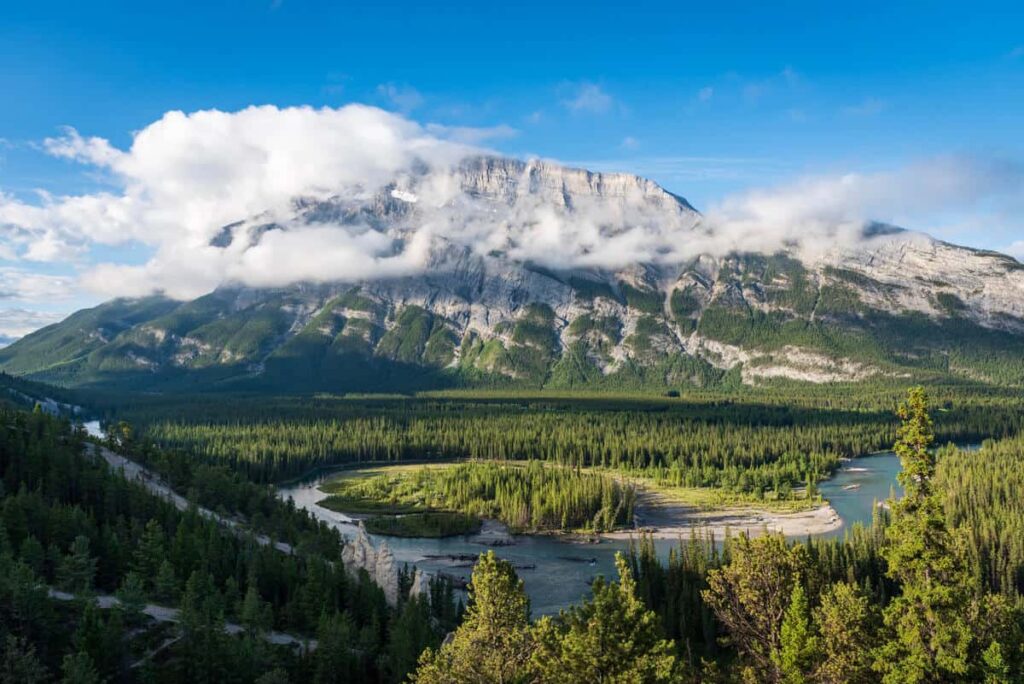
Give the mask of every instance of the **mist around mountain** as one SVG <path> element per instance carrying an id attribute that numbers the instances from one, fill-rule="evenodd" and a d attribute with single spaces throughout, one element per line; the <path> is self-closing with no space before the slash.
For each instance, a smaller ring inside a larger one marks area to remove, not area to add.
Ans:
<path id="1" fill-rule="evenodd" d="M 480 156 L 464 160 L 443 175 L 424 167 L 375 189 L 292 200 L 289 215 L 258 215 L 218 228 L 203 251 L 247 265 L 247 283 L 227 283 L 202 296 L 184 301 L 163 295 L 109 301 L 28 335 L 0 351 L 0 370 L 60 385 L 174 392 L 213 389 L 285 392 L 408 391 L 462 387 L 611 390 L 658 390 L 762 384 L 780 380 L 808 382 L 876 382 L 939 379 L 1001 384 L 1024 383 L 1024 266 L 1006 255 L 960 247 L 883 224 L 844 225 L 800 239 L 769 226 L 725 233 L 686 202 L 650 181 L 626 174 L 599 174 L 543 162 Z M 300 236 L 340 230 L 368 256 L 356 259 L 321 253 L 314 239 L 303 252 Z M 252 284 L 253 263 L 260 265 L 261 282 Z"/>

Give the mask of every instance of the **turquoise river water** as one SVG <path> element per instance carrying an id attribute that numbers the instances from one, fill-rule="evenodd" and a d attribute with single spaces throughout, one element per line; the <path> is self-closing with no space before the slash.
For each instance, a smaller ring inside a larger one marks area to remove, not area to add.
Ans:
<path id="1" fill-rule="evenodd" d="M 628 541 L 604 540 L 599 543 L 586 543 L 559 536 L 537 535 L 520 535 L 514 545 L 495 547 L 496 554 L 518 566 L 535 615 L 551 613 L 589 594 L 589 584 L 595 575 L 615 577 L 614 554 L 628 548 Z M 829 501 L 844 524 L 824 536 L 840 536 L 856 522 L 870 524 L 876 503 L 888 498 L 896 483 L 900 463 L 892 452 L 864 456 L 844 463 L 834 476 L 818 486 L 822 496 Z M 468 561 L 445 558 L 452 556 L 475 556 L 486 548 L 464 536 L 440 539 L 377 537 L 370 535 L 375 545 L 386 541 L 398 561 L 434 573 L 439 572 L 468 579 L 472 567 Z M 318 518 L 337 528 L 347 537 L 354 535 L 357 528 L 350 517 L 318 506 L 316 502 L 326 496 L 317 488 L 332 474 L 328 474 L 279 489 L 280 496 L 293 499 L 296 505 L 309 511 Z M 655 545 L 660 556 L 667 557 L 670 548 L 678 546 L 679 540 L 656 540 Z"/>

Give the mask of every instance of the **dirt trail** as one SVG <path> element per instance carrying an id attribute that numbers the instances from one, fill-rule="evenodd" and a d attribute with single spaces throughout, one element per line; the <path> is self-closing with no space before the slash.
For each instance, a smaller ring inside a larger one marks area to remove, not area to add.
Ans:
<path id="1" fill-rule="evenodd" d="M 176 492 L 157 475 L 140 464 L 110 450 L 103 446 L 92 444 L 93 454 L 98 454 L 115 470 L 122 472 L 127 479 L 141 484 L 149 491 L 159 497 L 169 501 L 180 511 L 185 511 L 195 505 Z M 203 507 L 194 506 L 201 516 L 215 521 L 229 529 L 239 536 L 252 536 L 260 546 L 271 546 L 286 554 L 293 554 L 293 547 L 286 543 L 272 540 L 265 535 L 254 533 L 243 525 L 241 521 L 229 518 Z"/>
<path id="2" fill-rule="evenodd" d="M 305 639 L 286 633 L 269 631 L 261 634 L 262 638 L 272 644 L 297 647 L 301 651 L 312 651 L 317 648 L 317 639 Z M 180 609 L 152 604 L 146 604 L 141 612 L 157 622 L 164 623 L 178 623 L 180 619 Z M 101 595 L 83 599 L 91 600 L 99 607 L 103 609 L 110 609 L 121 605 L 121 601 L 115 596 Z M 50 588 L 48 594 L 50 598 L 61 601 L 72 601 L 79 597 L 66 592 Z M 234 635 L 244 632 L 245 628 L 237 623 L 225 622 L 224 631 L 229 634 Z"/>

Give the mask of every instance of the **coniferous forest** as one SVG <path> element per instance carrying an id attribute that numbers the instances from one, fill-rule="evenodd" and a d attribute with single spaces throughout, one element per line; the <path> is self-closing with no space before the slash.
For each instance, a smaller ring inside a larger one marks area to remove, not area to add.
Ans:
<path id="1" fill-rule="evenodd" d="M 0 410 L 0 636 L 3 682 L 398 682 L 733 682 L 1018 681 L 1024 672 L 1024 509 L 1017 494 L 1024 483 L 1024 435 L 1015 435 L 1014 402 L 1006 396 L 933 399 L 917 388 L 888 412 L 865 396 L 825 411 L 723 400 L 626 402 L 632 422 L 620 417 L 625 400 L 445 399 L 367 401 L 360 414 L 300 423 L 283 410 L 278 420 L 211 413 L 212 421 L 188 423 L 185 409 L 172 421 L 109 422 L 107 446 L 145 466 L 191 503 L 181 507 L 109 467 L 96 443 L 65 419 L 11 405 Z M 819 472 L 804 454 L 816 448 L 835 461 L 852 451 L 893 446 L 903 465 L 901 498 L 878 507 L 871 525 L 854 525 L 840 539 L 694 534 L 663 557 L 642 533 L 618 561 L 616 577 L 596 578 L 589 597 L 553 616 L 534 615 L 514 567 L 492 552 L 481 555 L 466 595 L 444 578 L 433 578 L 427 592 L 411 595 L 412 568 L 402 569 L 398 604 L 392 606 L 368 574 L 343 569 L 341 535 L 277 497 L 267 480 L 314 466 L 373 458 L 375 452 L 331 451 L 322 440 L 353 444 L 397 425 L 403 449 L 393 460 L 429 460 L 457 442 L 483 449 L 505 429 L 500 456 L 534 457 L 521 464 L 492 461 L 343 479 L 335 495 L 380 505 L 382 492 L 402 514 L 443 510 L 504 520 L 517 529 L 607 529 L 627 522 L 632 492 L 607 474 L 632 472 L 687 485 L 696 465 L 718 473 L 779 469 L 786 460 L 801 464 L 776 483 L 797 485 Z M 267 453 L 292 438 L 279 463 L 245 455 L 257 443 Z M 939 444 L 977 442 L 997 422 L 1005 428 L 976 451 Z M 774 455 L 754 465 L 742 458 L 757 447 Z M 193 441 L 167 439 L 173 427 Z M 620 447 L 632 455 L 609 461 Z"/>
<path id="2" fill-rule="evenodd" d="M 509 463 L 471 462 L 445 467 L 390 471 L 359 478 L 340 478 L 320 488 L 333 494 L 319 503 L 329 509 L 351 512 L 362 511 L 381 514 L 367 520 L 368 527 L 381 517 L 394 516 L 401 520 L 413 516 L 431 516 L 453 510 L 474 518 L 498 519 L 515 532 L 537 532 L 557 530 L 579 530 L 601 532 L 632 524 L 635 499 L 635 487 L 606 475 L 547 465 L 533 459 L 523 466 Z M 417 534 L 408 536 L 438 536 Z"/>
<path id="3" fill-rule="evenodd" d="M 196 508 L 182 511 L 111 470 L 68 422 L 42 414 L 6 409 L 0 411 L 0 479 L 3 489 L 0 513 L 0 634 L 3 651 L 0 681 L 13 683 L 131 681 L 178 682 L 351 682 L 402 681 L 424 646 L 436 645 L 457 620 L 458 607 L 450 586 L 437 583 L 428 594 L 389 608 L 381 590 L 364 574 L 354 579 L 340 566 L 340 536 L 279 501 L 265 488 L 248 482 L 222 468 L 198 467 L 151 452 L 145 457 L 173 474 L 173 481 L 197 501 L 215 501 L 223 513 L 252 525 L 241 534 L 199 514 Z M 275 544 L 260 543 L 261 533 L 290 548 L 286 553 Z"/>

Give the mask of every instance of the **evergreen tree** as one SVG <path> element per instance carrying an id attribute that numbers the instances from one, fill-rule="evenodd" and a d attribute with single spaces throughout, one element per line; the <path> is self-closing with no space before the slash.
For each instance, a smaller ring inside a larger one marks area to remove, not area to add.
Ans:
<path id="1" fill-rule="evenodd" d="M 86 605 L 78 625 L 72 637 L 72 643 L 76 653 L 85 654 L 102 675 L 112 676 L 117 672 L 122 654 L 120 646 L 123 635 L 124 625 L 119 611 L 106 611 L 99 608 L 95 603 L 91 602 Z"/>
<path id="2" fill-rule="evenodd" d="M 184 663 L 186 675 L 195 683 L 212 684 L 223 680 L 226 669 L 226 641 L 223 629 L 223 608 L 220 596 L 209 573 L 197 570 L 190 576 L 181 600 L 180 618 L 184 647 Z"/>
<path id="3" fill-rule="evenodd" d="M 168 602 L 175 602 L 178 596 L 179 590 L 179 583 L 175 573 L 173 565 L 166 559 L 160 563 L 159 568 L 153 583 L 153 597 L 159 601 Z"/>
<path id="4" fill-rule="evenodd" d="M 960 553 L 946 525 L 940 500 L 934 489 L 936 458 L 932 448 L 934 437 L 932 420 L 928 413 L 927 397 L 923 388 L 913 388 L 896 412 L 901 420 L 894 449 L 903 467 L 898 479 L 904 490 L 904 497 L 890 503 L 893 514 L 884 551 L 889 576 L 900 584 L 901 592 L 883 611 L 884 622 L 891 635 L 876 654 L 875 667 L 885 682 L 942 682 L 962 677 L 968 672 L 971 631 L 967 618 L 972 595 Z"/>
<path id="5" fill-rule="evenodd" d="M 826 684 L 866 684 L 877 679 L 871 670 L 871 653 L 875 639 L 875 626 L 877 611 L 870 604 L 867 597 L 860 593 L 856 587 L 846 582 L 839 582 L 830 586 L 821 596 L 821 605 L 814 610 L 814 622 L 818 630 L 821 653 L 821 661 L 815 673 L 814 680 Z"/>
<path id="6" fill-rule="evenodd" d="M 450 639 L 437 650 L 428 649 L 421 655 L 419 668 L 412 679 L 420 684 L 447 684 L 451 682 L 470 684 L 507 684 L 524 681 L 532 649 L 529 631 L 529 601 L 511 564 L 498 558 L 490 551 L 481 556 L 473 571 L 465 619 Z"/>
<path id="7" fill-rule="evenodd" d="M 62 673 L 61 684 L 101 684 L 102 680 L 89 655 L 83 651 L 72 655 L 65 655 L 61 667 Z"/>
<path id="8" fill-rule="evenodd" d="M 1012 681 L 1010 675 L 1010 669 L 1004 658 L 1001 645 L 998 641 L 993 641 L 983 653 L 982 657 L 984 672 L 984 680 L 985 684 L 1008 684 Z"/>
<path id="9" fill-rule="evenodd" d="M 314 654 L 314 671 L 313 680 L 314 684 L 347 684 L 356 678 L 357 664 L 351 647 L 355 639 L 353 625 L 346 615 L 330 615 L 325 614 L 321 617 L 317 635 L 318 647 Z"/>
<path id="10" fill-rule="evenodd" d="M 290 680 L 287 671 L 282 668 L 276 668 L 262 674 L 255 680 L 255 684 L 289 684 Z"/>
<path id="11" fill-rule="evenodd" d="M 391 635 L 389 649 L 390 670 L 395 681 L 403 681 L 409 673 L 415 670 L 419 656 L 426 648 L 436 648 L 439 640 L 435 632 L 431 627 L 431 612 L 427 597 L 414 596 L 407 601 L 393 621 L 390 632 Z"/>
<path id="12" fill-rule="evenodd" d="M 116 594 L 121 606 L 131 621 L 138 621 L 146 604 L 146 593 L 142 577 L 135 572 L 129 572 L 125 576 Z"/>
<path id="13" fill-rule="evenodd" d="M 3 657 L 0 663 L 0 684 L 41 684 L 49 679 L 49 674 L 44 666 L 38 659 L 35 647 L 25 639 L 12 635 L 8 635 L 3 643 Z"/>
<path id="14" fill-rule="evenodd" d="M 79 535 L 74 540 L 67 555 L 62 559 L 57 572 L 58 582 L 61 588 L 76 594 L 83 595 L 91 593 L 97 567 L 97 560 L 90 555 L 89 539 L 83 535 Z"/>
<path id="15" fill-rule="evenodd" d="M 252 638 L 270 629 L 272 625 L 273 617 L 272 611 L 269 605 L 261 599 L 255 581 L 250 581 L 242 605 L 240 612 L 241 623 Z"/>
<path id="16" fill-rule="evenodd" d="M 542 618 L 533 629 L 535 647 L 530 668 L 538 681 L 547 684 L 574 684 L 578 682 L 626 682 L 639 684 L 673 681 L 676 666 L 673 642 L 664 639 L 657 614 L 647 608 L 636 596 L 636 586 L 625 557 L 618 553 L 616 563 L 620 578 L 618 583 L 606 583 L 600 578 L 593 584 L 593 597 L 579 606 L 574 606 L 556 618 Z"/>
<path id="17" fill-rule="evenodd" d="M 153 582 L 157 576 L 162 563 L 166 562 L 165 535 L 162 527 L 156 519 L 150 519 L 147 523 L 134 553 L 132 563 L 132 569 L 148 582 Z"/>
<path id="18" fill-rule="evenodd" d="M 772 659 L 782 676 L 782 680 L 787 684 L 802 684 L 807 681 L 817 654 L 817 640 L 812 632 L 807 597 L 802 584 L 798 579 L 793 586 L 789 604 L 780 628 L 780 647 L 773 655 Z"/>
<path id="19" fill-rule="evenodd" d="M 29 535 L 22 543 L 19 554 L 22 561 L 32 569 L 35 574 L 42 576 L 45 574 L 45 566 L 46 556 L 45 549 L 35 536 Z"/>
<path id="20" fill-rule="evenodd" d="M 739 536 L 730 547 L 731 562 L 723 567 L 709 571 L 707 578 L 708 588 L 702 592 L 702 596 L 726 630 L 730 641 L 750 663 L 766 682 L 779 682 L 784 678 L 774 656 L 781 650 L 781 629 L 793 592 L 793 587 L 805 561 L 801 547 L 789 547 L 781 534 L 767 534 L 752 540 L 746 535 Z"/>

